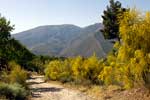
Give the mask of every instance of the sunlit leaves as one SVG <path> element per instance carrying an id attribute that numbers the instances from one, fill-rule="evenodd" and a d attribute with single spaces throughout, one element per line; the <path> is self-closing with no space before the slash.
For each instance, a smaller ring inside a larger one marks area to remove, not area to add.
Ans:
<path id="1" fill-rule="evenodd" d="M 123 80 L 125 87 L 129 87 L 128 88 L 134 85 L 134 83 L 142 83 L 143 79 L 143 73 L 147 73 L 148 70 L 150 66 L 148 63 L 149 62 L 147 56 L 145 55 L 148 55 L 150 51 L 150 27 L 149 29 L 150 21 L 150 16 L 148 11 L 145 15 L 144 15 L 134 9 L 133 10 L 126 12 L 122 15 L 122 17 L 120 21 L 120 35 L 122 39 L 122 44 L 120 48 L 118 53 L 117 60 L 121 63 L 123 63 L 122 67 L 124 67 L 123 75 L 124 79 Z"/>

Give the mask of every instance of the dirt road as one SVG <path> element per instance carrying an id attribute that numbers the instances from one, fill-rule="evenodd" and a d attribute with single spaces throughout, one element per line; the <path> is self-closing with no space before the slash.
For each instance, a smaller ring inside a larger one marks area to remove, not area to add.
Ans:
<path id="1" fill-rule="evenodd" d="M 30 88 L 32 92 L 32 96 L 31 100 L 94 100 L 94 99 L 86 95 L 79 91 L 66 88 L 60 85 L 57 85 L 53 83 L 48 83 L 44 82 L 43 76 L 32 76 L 32 78 L 27 81 L 30 85 Z"/>

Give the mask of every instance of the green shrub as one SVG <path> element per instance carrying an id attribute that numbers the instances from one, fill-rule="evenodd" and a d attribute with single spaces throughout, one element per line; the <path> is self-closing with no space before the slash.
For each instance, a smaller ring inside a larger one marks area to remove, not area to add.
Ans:
<path id="1" fill-rule="evenodd" d="M 5 97 L 6 99 L 15 100 L 25 100 L 28 94 L 28 90 L 27 92 L 24 87 L 23 87 L 19 84 L 18 83 L 10 84 L 4 83 L 0 83 L 0 97 Z"/>

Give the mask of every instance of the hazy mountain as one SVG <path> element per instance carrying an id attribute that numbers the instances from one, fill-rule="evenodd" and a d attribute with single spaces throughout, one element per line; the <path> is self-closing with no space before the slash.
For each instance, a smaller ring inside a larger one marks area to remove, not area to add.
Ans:
<path id="1" fill-rule="evenodd" d="M 34 53 L 44 55 L 63 56 L 77 56 L 75 55 L 89 56 L 93 54 L 94 52 L 99 56 L 105 56 L 106 52 L 111 49 L 111 44 L 109 43 L 105 40 L 104 39 L 101 33 L 98 30 L 103 26 L 99 23 L 92 25 L 83 28 L 73 25 L 68 24 L 60 25 L 53 25 L 41 26 L 22 32 L 13 35 L 13 37 L 14 37 L 27 47 L 30 50 Z"/>
<path id="2" fill-rule="evenodd" d="M 111 50 L 112 46 L 112 44 L 104 39 L 102 35 L 98 30 L 97 32 L 89 34 L 88 33 L 87 37 L 86 34 L 84 34 L 86 37 L 82 38 L 83 39 L 79 38 L 75 39 L 74 41 L 69 44 L 67 48 L 64 49 L 61 53 L 62 56 L 75 56 L 80 55 L 85 57 L 90 56 L 94 53 L 98 56 L 101 57 L 107 56 L 105 55 Z"/>

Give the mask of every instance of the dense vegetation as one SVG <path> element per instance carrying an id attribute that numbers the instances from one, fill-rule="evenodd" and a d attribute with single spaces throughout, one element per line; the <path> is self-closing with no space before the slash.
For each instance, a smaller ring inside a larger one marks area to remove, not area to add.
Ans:
<path id="1" fill-rule="evenodd" d="M 134 9 L 132 10 L 125 10 L 120 16 L 120 13 L 115 15 L 117 18 L 117 22 L 118 27 L 115 32 L 115 37 L 119 38 L 120 41 L 116 42 L 113 47 L 112 51 L 104 58 L 98 58 L 95 54 L 88 58 L 84 58 L 80 56 L 71 58 L 62 58 L 43 56 L 37 56 L 33 54 L 23 46 L 16 40 L 11 37 L 10 33 L 13 29 L 14 26 L 11 25 L 9 20 L 8 22 L 4 17 L 0 17 L 0 99 L 3 98 L 19 100 L 25 100 L 29 94 L 28 85 L 27 87 L 26 81 L 30 74 L 26 71 L 35 71 L 41 74 L 45 74 L 45 78 L 48 80 L 57 80 L 63 82 L 73 82 L 76 84 L 80 84 L 87 85 L 91 84 L 104 85 L 117 85 L 125 89 L 128 89 L 137 86 L 144 86 L 150 89 L 150 26 L 150 12 L 146 12 L 146 14 L 141 13 Z M 120 8 L 122 6 L 116 2 L 116 6 Z M 106 34 L 113 38 L 112 34 Z"/>
<path id="2" fill-rule="evenodd" d="M 34 55 L 31 53 L 23 46 L 17 41 L 15 39 L 11 38 L 10 32 L 14 29 L 14 26 L 10 24 L 10 21 L 8 21 L 4 18 L 6 17 L 0 17 L 0 97 L 1 97 L 9 99 L 14 99 L 18 100 L 22 99 L 26 99 L 26 97 L 28 94 L 26 82 L 25 82 L 27 78 L 27 72 L 23 69 L 28 69 L 26 63 L 30 60 L 31 60 Z"/>
<path id="3" fill-rule="evenodd" d="M 131 11 L 126 11 L 122 16 L 118 16 L 119 22 L 119 30 L 121 41 L 122 42 L 116 42 L 112 51 L 108 55 L 105 59 L 101 59 L 97 58 L 94 54 L 93 56 L 86 59 L 79 56 L 74 58 L 69 58 L 63 61 L 59 60 L 56 60 L 48 63 L 45 70 L 45 75 L 47 79 L 55 80 L 59 80 L 63 82 L 68 82 L 72 81 L 76 83 L 80 83 L 84 84 L 85 82 L 88 83 L 101 84 L 106 85 L 110 85 L 112 84 L 121 86 L 123 88 L 127 88 L 125 89 L 131 88 L 135 86 L 145 86 L 149 88 L 150 80 L 150 46 L 149 42 L 150 38 L 150 27 L 149 29 L 150 21 L 150 15 L 149 11 L 145 16 L 135 10 L 129 10 Z"/>
<path id="4" fill-rule="evenodd" d="M 74 58 L 69 58 L 63 61 L 61 60 L 57 60 L 49 62 L 46 66 L 45 73 L 47 79 L 55 80 L 59 80 L 63 82 L 67 82 L 74 81 L 78 84 L 83 82 L 84 79 L 85 84 L 87 81 L 87 83 L 91 82 L 89 83 L 99 83 L 98 81 L 98 77 L 97 77 L 99 74 L 101 70 L 100 67 L 102 61 L 100 61 L 94 54 L 93 56 L 86 59 L 83 59 L 83 58 L 79 56 Z"/>
<path id="5" fill-rule="evenodd" d="M 10 25 L 10 21 L 7 21 L 4 17 L 0 17 L 0 29 L 1 27 L 0 32 L 0 62 L 3 64 L 0 64 L 0 68 L 1 70 L 4 66 L 2 65 L 7 65 L 7 61 L 8 62 L 10 61 L 13 60 L 19 64 L 26 69 L 28 69 L 26 63 L 32 59 L 33 59 L 34 55 L 31 53 L 23 46 L 16 40 L 12 38 L 11 37 L 10 33 L 13 29 L 13 26 Z"/>
<path id="6" fill-rule="evenodd" d="M 54 59 L 60 59 L 56 57 L 37 56 L 33 54 L 21 44 L 18 41 L 11 37 L 11 32 L 14 28 L 14 26 L 10 24 L 10 21 L 7 21 L 5 17 L 0 17 L 0 99 L 20 100 L 28 99 L 27 98 L 27 96 L 30 94 L 28 86 L 26 82 L 27 78 L 29 78 L 29 72 L 26 71 L 33 71 L 41 73 L 43 73 L 44 65 L 48 61 L 50 61 Z M 65 58 L 60 58 L 63 59 Z"/>
<path id="7" fill-rule="evenodd" d="M 59 59 L 55 57 L 36 56 L 33 54 L 21 44 L 18 41 L 11 37 L 11 32 L 14 28 L 14 26 L 10 24 L 10 21 L 7 21 L 5 17 L 0 17 L 0 99 L 1 97 L 9 99 L 21 100 L 26 99 L 27 95 L 29 94 L 28 91 L 29 91 L 28 87 L 26 83 L 27 78 L 29 77 L 29 73 L 26 71 L 35 71 L 41 73 L 43 72 L 43 66 L 46 62 L 54 59 Z"/>
<path id="8" fill-rule="evenodd" d="M 19 65 L 14 62 L 10 62 L 8 65 L 10 68 L 9 72 L 8 70 L 4 70 L 0 72 L 0 98 L 2 97 L 8 99 L 13 100 L 11 99 L 19 100 L 21 99 L 22 100 L 26 99 L 27 95 L 29 95 L 29 91 L 26 83 L 26 78 L 27 80 L 28 76 L 27 72 L 20 67 L 20 65 Z"/>

